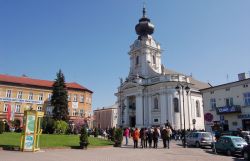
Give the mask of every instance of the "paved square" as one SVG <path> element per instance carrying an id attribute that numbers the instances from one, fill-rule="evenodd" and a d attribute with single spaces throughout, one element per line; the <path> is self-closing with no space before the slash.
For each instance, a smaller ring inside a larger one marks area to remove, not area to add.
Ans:
<path id="1" fill-rule="evenodd" d="M 31 153 L 33 152 L 24 152 L 10 151 L 0 150 L 0 161 L 239 161 L 244 159 L 222 155 L 214 154 L 211 151 L 211 149 L 189 148 L 184 148 L 179 144 L 181 142 L 171 141 L 171 145 L 170 149 L 163 149 L 161 140 L 159 143 L 159 149 L 140 149 L 142 148 L 134 149 L 130 139 L 130 145 L 126 146 L 122 146 L 121 148 L 108 147 L 96 148 L 89 148 L 88 150 L 70 149 L 46 149 L 39 152 Z"/>

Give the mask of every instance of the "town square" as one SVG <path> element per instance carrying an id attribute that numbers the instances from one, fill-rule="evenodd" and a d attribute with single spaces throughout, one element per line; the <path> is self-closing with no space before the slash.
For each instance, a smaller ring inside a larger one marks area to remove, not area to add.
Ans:
<path id="1" fill-rule="evenodd" d="M 133 0 L 123 1 L 109 0 L 105 1 L 55 0 L 33 1 L 29 0 L 19 1 L 0 0 L 0 53 L 1 57 L 0 70 L 0 161 L 81 161 L 131 161 L 160 160 L 191 161 L 216 160 L 231 161 L 250 160 L 250 73 L 249 69 L 250 51 L 250 9 L 250 2 L 246 0 L 196 1 L 144 0 Z"/>

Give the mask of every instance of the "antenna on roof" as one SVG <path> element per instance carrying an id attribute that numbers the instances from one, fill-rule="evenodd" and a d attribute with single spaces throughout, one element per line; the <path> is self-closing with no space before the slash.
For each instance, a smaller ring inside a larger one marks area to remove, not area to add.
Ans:
<path id="1" fill-rule="evenodd" d="M 229 75 L 227 73 L 226 78 L 227 83 L 229 80 Z"/>
<path id="2" fill-rule="evenodd" d="M 27 75 L 23 74 L 22 73 L 22 77 L 29 77 Z"/>

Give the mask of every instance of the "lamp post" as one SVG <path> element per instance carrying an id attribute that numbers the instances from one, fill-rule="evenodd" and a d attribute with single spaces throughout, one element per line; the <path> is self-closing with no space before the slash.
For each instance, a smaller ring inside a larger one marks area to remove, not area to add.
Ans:
<path id="1" fill-rule="evenodd" d="M 182 100 L 183 106 L 183 115 L 184 129 L 184 145 L 183 145 L 185 149 L 186 147 L 186 132 L 185 119 L 185 115 L 184 100 L 184 89 L 187 93 L 188 94 L 190 90 L 190 87 L 189 86 L 185 86 L 181 84 L 180 84 L 178 85 L 177 85 L 175 89 L 178 91 L 178 92 L 180 96 L 180 90 L 182 90 L 182 94 L 183 98 Z"/>

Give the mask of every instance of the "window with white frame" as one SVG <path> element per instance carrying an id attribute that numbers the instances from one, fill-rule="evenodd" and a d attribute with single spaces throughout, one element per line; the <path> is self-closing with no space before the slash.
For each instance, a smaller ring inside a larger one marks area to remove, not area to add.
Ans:
<path id="1" fill-rule="evenodd" d="M 76 109 L 73 109 L 72 114 L 72 116 L 76 116 L 77 114 L 77 113 Z"/>
<path id="2" fill-rule="evenodd" d="M 43 100 L 43 93 L 40 93 L 38 96 L 38 100 L 41 101 Z"/>
<path id="3" fill-rule="evenodd" d="M 159 121 L 159 119 L 158 118 L 154 118 L 154 121 L 153 119 L 154 123 L 158 123 Z"/>
<path id="4" fill-rule="evenodd" d="M 21 113 L 20 112 L 21 105 L 19 104 L 17 104 L 15 108 L 15 112 L 17 113 Z"/>
<path id="5" fill-rule="evenodd" d="M 210 101 L 210 106 L 213 111 L 216 107 L 216 99 L 215 98 L 211 98 Z"/>
<path id="6" fill-rule="evenodd" d="M 156 64 L 156 58 L 153 54 L 153 64 Z"/>
<path id="7" fill-rule="evenodd" d="M 49 93 L 48 96 L 48 101 L 51 101 L 52 93 Z"/>
<path id="8" fill-rule="evenodd" d="M 179 112 L 179 102 L 178 98 L 173 98 L 173 102 L 174 112 Z"/>
<path id="9" fill-rule="evenodd" d="M 201 117 L 200 104 L 200 103 L 197 99 L 196 104 L 196 117 Z"/>
<path id="10" fill-rule="evenodd" d="M 139 56 L 136 56 L 136 65 L 140 64 L 139 63 Z"/>
<path id="11" fill-rule="evenodd" d="M 71 101 L 71 94 L 68 94 L 68 101 Z"/>
<path id="12" fill-rule="evenodd" d="M 51 106 L 47 106 L 46 109 L 46 114 L 48 115 L 52 115 L 53 107 Z"/>
<path id="13" fill-rule="evenodd" d="M 243 94 L 244 98 L 244 102 L 245 106 L 249 106 L 250 104 L 250 92 L 245 93 Z"/>
<path id="14" fill-rule="evenodd" d="M 34 93 L 30 92 L 28 98 L 29 100 L 33 100 L 33 94 Z"/>
<path id="15" fill-rule="evenodd" d="M 8 110 L 8 104 L 4 104 L 4 107 L 3 112 L 7 112 Z"/>
<path id="16" fill-rule="evenodd" d="M 37 106 L 37 111 L 42 111 L 42 106 Z"/>
<path id="17" fill-rule="evenodd" d="M 83 116 L 84 114 L 84 110 L 82 109 L 80 109 L 80 116 Z"/>
<path id="18" fill-rule="evenodd" d="M 156 96 L 154 99 L 154 109 L 159 109 L 159 105 L 158 98 Z"/>
<path id="19" fill-rule="evenodd" d="M 23 92 L 22 91 L 18 91 L 17 96 L 18 99 L 22 99 L 22 96 Z"/>
<path id="20" fill-rule="evenodd" d="M 11 98 L 12 91 L 11 90 L 7 90 L 6 92 L 6 96 L 7 98 Z"/>
<path id="21" fill-rule="evenodd" d="M 233 98 L 232 97 L 230 98 L 225 98 L 225 102 L 226 106 L 233 106 Z"/>
<path id="22" fill-rule="evenodd" d="M 77 102 L 77 94 L 74 94 L 73 97 L 73 101 L 76 102 Z"/>
<path id="23" fill-rule="evenodd" d="M 83 104 L 84 100 L 84 96 L 82 94 L 80 97 L 80 102 L 82 102 Z"/>

